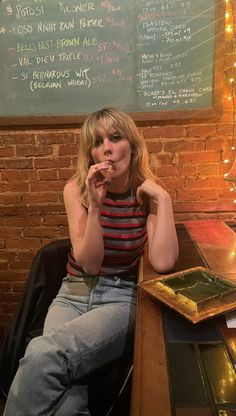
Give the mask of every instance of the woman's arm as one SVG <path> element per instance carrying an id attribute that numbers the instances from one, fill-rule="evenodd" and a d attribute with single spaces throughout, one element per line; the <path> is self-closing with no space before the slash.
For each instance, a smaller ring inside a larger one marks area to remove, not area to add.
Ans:
<path id="1" fill-rule="evenodd" d="M 150 204 L 150 211 L 147 222 L 147 227 L 149 250 L 149 260 L 155 270 L 160 273 L 164 273 L 172 270 L 174 265 L 177 260 L 179 252 L 175 225 L 172 207 L 171 199 L 169 195 L 162 187 L 150 180 L 146 180 L 137 190 L 137 199 L 141 202 L 143 192 L 149 196 Z"/>
<path id="2" fill-rule="evenodd" d="M 89 274 L 97 274 L 102 263 L 104 255 L 103 234 L 102 228 L 100 224 L 100 208 L 93 204 L 89 207 L 88 212 L 81 204 L 79 194 L 79 190 L 76 181 L 72 180 L 66 184 L 63 194 L 65 206 L 67 214 L 70 238 L 73 250 L 73 255 L 76 261 L 78 261 L 85 272 Z"/>
<path id="3" fill-rule="evenodd" d="M 76 179 L 70 181 L 64 188 L 64 201 L 68 219 L 69 228 L 69 232 L 75 260 L 77 260 L 86 273 L 95 275 L 98 273 L 103 261 L 104 254 L 103 230 L 100 222 L 102 205 L 107 192 L 108 186 L 105 178 L 101 179 L 100 171 L 107 170 L 109 169 L 109 162 L 101 162 L 90 167 L 86 180 L 86 185 L 89 197 L 89 206 L 88 211 L 81 203 L 79 190 Z"/>

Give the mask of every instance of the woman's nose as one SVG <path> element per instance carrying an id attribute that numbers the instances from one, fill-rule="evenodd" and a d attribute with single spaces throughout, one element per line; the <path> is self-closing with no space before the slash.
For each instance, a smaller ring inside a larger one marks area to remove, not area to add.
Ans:
<path id="1" fill-rule="evenodd" d="M 112 144 L 109 139 L 105 138 L 103 142 L 103 146 L 104 154 L 106 155 L 111 153 L 112 151 Z"/>

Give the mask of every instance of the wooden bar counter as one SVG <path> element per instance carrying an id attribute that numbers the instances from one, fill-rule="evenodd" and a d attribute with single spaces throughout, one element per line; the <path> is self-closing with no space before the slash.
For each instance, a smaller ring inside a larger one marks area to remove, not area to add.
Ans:
<path id="1" fill-rule="evenodd" d="M 131 416 L 173 416 L 184 415 L 188 416 L 195 415 L 236 415 L 236 403 L 234 409 L 229 405 L 229 410 L 218 410 L 218 404 L 208 406 L 210 410 L 203 406 L 189 412 L 188 409 L 176 410 L 173 405 L 172 391 L 170 387 L 170 377 L 167 364 L 167 357 L 165 337 L 163 322 L 163 307 L 160 302 L 150 298 L 143 289 L 139 288 L 138 297 L 136 332 L 131 407 Z M 228 225 L 221 221 L 208 220 L 210 221 L 195 221 L 176 225 L 177 229 L 180 248 L 180 255 L 174 271 L 178 271 L 193 267 L 202 266 L 207 267 L 228 278 L 236 283 L 236 234 L 235 224 Z M 236 328 L 228 329 L 224 321 L 221 317 L 223 324 L 221 329 L 224 336 L 225 343 L 230 352 L 234 362 L 236 362 Z M 158 277 L 144 256 L 143 267 L 143 280 L 149 280 Z M 218 320 L 216 325 L 220 326 Z"/>

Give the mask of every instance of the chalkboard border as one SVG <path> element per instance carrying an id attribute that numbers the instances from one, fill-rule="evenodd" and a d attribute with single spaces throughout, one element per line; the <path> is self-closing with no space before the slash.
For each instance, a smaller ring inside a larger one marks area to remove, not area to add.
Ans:
<path id="1" fill-rule="evenodd" d="M 219 117 L 222 113 L 222 106 L 224 79 L 224 59 L 223 59 L 225 52 L 225 0 L 216 0 L 215 39 L 214 64 L 214 85 L 213 106 L 206 108 L 192 109 L 149 112 L 133 112 L 128 114 L 137 122 L 169 120 L 210 119 L 215 117 Z M 88 114 L 64 114 L 62 115 L 58 114 L 56 115 L 14 116 L 0 116 L 0 128 L 35 126 L 52 126 L 56 127 L 65 126 L 70 127 L 81 125 Z"/>

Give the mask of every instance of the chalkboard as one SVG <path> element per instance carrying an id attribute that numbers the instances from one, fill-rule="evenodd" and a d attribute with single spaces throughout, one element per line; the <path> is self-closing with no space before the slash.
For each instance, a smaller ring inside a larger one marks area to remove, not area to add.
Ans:
<path id="1" fill-rule="evenodd" d="M 198 115 L 203 117 L 219 109 L 221 96 L 224 25 L 224 0 L 103 0 L 91 2 L 84 0 L 78 1 L 34 0 L 1 0 L 0 8 L 0 124 L 13 124 L 53 122 L 70 122 L 85 114 L 105 106 L 116 106 L 134 115 L 139 119 L 157 119 Z"/>

